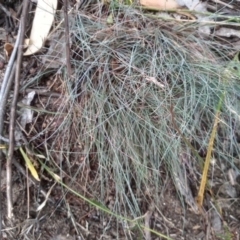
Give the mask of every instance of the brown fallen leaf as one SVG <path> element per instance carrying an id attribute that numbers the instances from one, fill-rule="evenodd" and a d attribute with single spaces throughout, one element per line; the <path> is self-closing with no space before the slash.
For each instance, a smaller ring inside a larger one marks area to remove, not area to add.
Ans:
<path id="1" fill-rule="evenodd" d="M 4 46 L 4 50 L 6 58 L 9 59 L 10 56 L 13 50 L 14 46 L 13 45 L 9 43 L 5 43 Z"/>

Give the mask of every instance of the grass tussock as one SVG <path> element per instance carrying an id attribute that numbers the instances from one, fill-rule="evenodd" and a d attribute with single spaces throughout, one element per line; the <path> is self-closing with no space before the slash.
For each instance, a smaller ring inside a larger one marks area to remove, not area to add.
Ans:
<path id="1" fill-rule="evenodd" d="M 73 182 L 81 176 L 84 180 L 87 191 L 93 198 L 106 204 L 111 197 L 113 201 L 111 207 L 113 211 L 128 216 L 136 217 L 144 214 L 142 204 L 147 201 L 158 204 L 165 190 L 167 181 L 171 176 L 176 182 L 176 174 L 181 179 L 183 167 L 192 173 L 191 179 L 195 182 L 195 188 L 199 184 L 201 169 L 199 160 L 183 140 L 174 126 L 172 117 L 183 135 L 201 156 L 205 157 L 211 131 L 213 126 L 215 111 L 222 91 L 226 90 L 225 97 L 221 110 L 219 126 L 213 149 L 213 157 L 219 162 L 235 167 L 235 159 L 239 154 L 239 123 L 240 101 L 239 76 L 234 68 L 227 82 L 222 81 L 223 70 L 234 54 L 231 49 L 199 36 L 193 26 L 184 26 L 145 17 L 141 12 L 132 9 L 101 11 L 92 8 L 93 14 L 80 13 L 76 15 L 75 24 L 70 30 L 73 53 L 72 64 L 74 71 L 74 79 L 69 80 L 64 77 L 65 99 L 58 111 L 66 114 L 54 116 L 56 121 L 62 121 L 57 130 L 50 133 L 45 145 L 50 160 L 57 161 L 60 167 L 65 164 Z M 111 12 L 114 24 L 107 24 L 106 20 Z"/>

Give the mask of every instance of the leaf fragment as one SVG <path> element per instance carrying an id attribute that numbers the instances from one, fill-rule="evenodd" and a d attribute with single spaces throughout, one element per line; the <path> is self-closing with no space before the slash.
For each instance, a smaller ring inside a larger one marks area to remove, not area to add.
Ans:
<path id="1" fill-rule="evenodd" d="M 20 147 L 20 151 L 24 159 L 26 164 L 32 175 L 37 181 L 40 181 L 38 174 L 30 159 L 29 158 L 22 148 L 23 147 Z"/>

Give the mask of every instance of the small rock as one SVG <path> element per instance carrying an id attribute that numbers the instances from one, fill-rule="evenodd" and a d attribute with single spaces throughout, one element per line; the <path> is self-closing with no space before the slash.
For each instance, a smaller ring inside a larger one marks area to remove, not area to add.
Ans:
<path id="1" fill-rule="evenodd" d="M 75 239 L 74 235 L 73 237 L 68 235 L 66 236 L 62 235 L 58 235 L 54 237 L 50 240 L 75 240 Z"/>

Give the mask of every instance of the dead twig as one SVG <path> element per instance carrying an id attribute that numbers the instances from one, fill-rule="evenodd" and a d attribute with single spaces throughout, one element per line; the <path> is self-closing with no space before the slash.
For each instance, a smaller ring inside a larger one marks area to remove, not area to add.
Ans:
<path id="1" fill-rule="evenodd" d="M 42 96 L 47 96 L 57 98 L 62 96 L 62 94 L 55 92 L 53 92 L 47 89 L 42 89 L 32 88 L 28 88 L 26 89 L 20 90 L 20 93 L 28 93 L 33 91 L 37 92 L 35 93 Z"/>
<path id="2" fill-rule="evenodd" d="M 11 105 L 10 121 L 9 132 L 9 145 L 7 163 L 6 175 L 7 189 L 6 187 L 7 195 L 7 215 L 9 219 L 11 219 L 13 215 L 12 211 L 13 207 L 12 198 L 12 161 L 14 149 L 14 135 L 15 129 L 16 111 L 16 107 L 18 98 L 19 90 L 19 84 L 21 65 L 23 53 L 23 44 L 25 31 L 26 19 L 28 7 L 28 0 L 25 0 L 23 4 L 23 12 L 22 10 L 21 20 L 19 28 L 19 41 L 17 58 L 16 63 L 15 83 L 14 88 L 14 93 Z"/>
<path id="3" fill-rule="evenodd" d="M 14 65 L 20 39 L 20 32 L 19 30 L 17 37 L 15 45 L 7 66 L 6 70 L 2 84 L 0 94 L 0 136 L 3 138 L 0 138 L 0 143 L 2 143 L 4 137 L 3 136 L 4 119 L 5 111 L 7 100 L 11 86 L 12 86 L 13 79 L 15 74 L 15 67 Z M 2 225 L 2 204 L 1 193 L 0 195 L 0 237 L 1 239 Z M 1 172 L 2 162 L 4 155 L 4 154 L 1 148 L 0 151 L 0 174 Z M 1 185 L 1 177 L 0 179 L 0 187 Z"/>
<path id="4" fill-rule="evenodd" d="M 66 52 L 66 60 L 67 72 L 69 79 L 71 76 L 71 72 L 72 72 L 71 68 L 70 57 L 70 49 L 69 34 L 69 30 L 68 13 L 68 1 L 66 0 L 64 0 L 64 15 L 65 31 L 65 36 L 66 50 L 65 48 Z"/>
<path id="5" fill-rule="evenodd" d="M 15 73 L 15 71 L 12 71 L 10 76 L 8 80 L 10 80 L 9 81 L 6 87 L 4 94 L 0 96 L 0 136 L 1 136 L 0 140 L 0 144 L 2 144 L 2 142 L 8 140 L 3 137 L 2 136 L 3 133 L 4 119 L 5 110 L 7 99 L 8 94 L 10 90 L 11 84 L 13 80 Z M 2 194 L 0 192 L 0 240 L 2 237 L 2 200 L 1 196 Z M 3 149 L 0 149 L 0 173 L 1 175 L 2 167 L 2 163 L 4 156 Z M 0 178 L 0 187 L 1 185 L 1 176 Z"/>
<path id="6" fill-rule="evenodd" d="M 145 228 L 144 230 L 145 234 L 145 238 L 146 240 L 150 240 L 152 239 L 151 236 L 151 232 L 149 230 L 151 227 L 151 223 L 150 225 L 152 215 L 155 207 L 154 206 L 153 202 L 152 204 L 151 204 L 149 209 L 145 215 L 144 219 L 145 223 Z"/>

